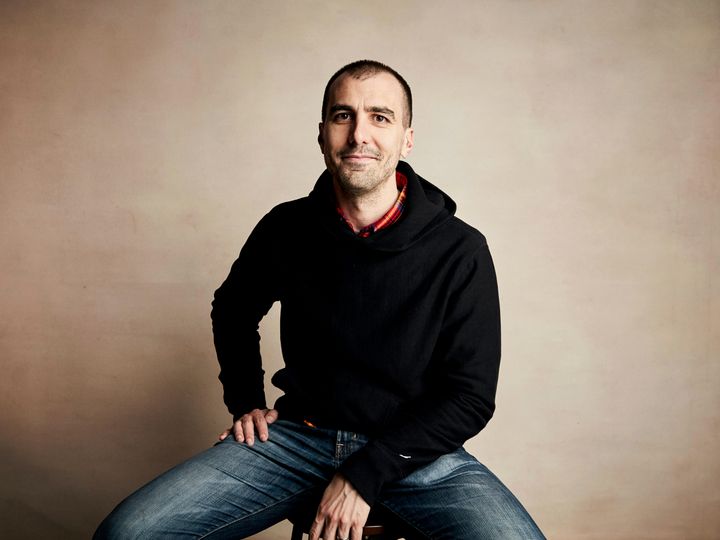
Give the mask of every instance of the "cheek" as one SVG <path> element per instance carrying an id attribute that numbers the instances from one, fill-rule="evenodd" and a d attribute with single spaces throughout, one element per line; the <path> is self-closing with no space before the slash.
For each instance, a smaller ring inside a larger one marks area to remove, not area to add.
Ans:
<path id="1" fill-rule="evenodd" d="M 335 150 L 336 151 L 344 147 L 346 139 L 342 133 L 338 130 L 336 130 L 327 134 L 325 148 L 329 151 Z"/>
<path id="2" fill-rule="evenodd" d="M 396 141 L 397 154 L 401 155 L 401 156 L 405 154 L 406 150 L 406 142 L 404 138 L 405 137 L 403 137 Z"/>

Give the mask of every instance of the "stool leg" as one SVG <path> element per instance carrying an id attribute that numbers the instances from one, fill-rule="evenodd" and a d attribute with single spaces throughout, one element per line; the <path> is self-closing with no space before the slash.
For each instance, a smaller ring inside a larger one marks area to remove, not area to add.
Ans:
<path id="1" fill-rule="evenodd" d="M 303 533 L 303 529 L 300 525 L 296 524 L 293 524 L 291 535 L 291 540 L 302 540 Z"/>

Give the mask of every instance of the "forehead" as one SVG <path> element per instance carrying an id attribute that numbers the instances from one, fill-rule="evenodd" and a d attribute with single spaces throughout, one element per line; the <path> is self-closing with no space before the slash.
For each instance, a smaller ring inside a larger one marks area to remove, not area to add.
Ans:
<path id="1" fill-rule="evenodd" d="M 379 72 L 372 75 L 358 78 L 348 74 L 343 75 L 334 81 L 330 89 L 328 102 L 329 106 L 340 103 L 353 106 L 362 101 L 366 105 L 383 105 L 391 108 L 399 114 L 403 113 L 404 97 L 403 88 L 394 76 L 386 72 Z"/>

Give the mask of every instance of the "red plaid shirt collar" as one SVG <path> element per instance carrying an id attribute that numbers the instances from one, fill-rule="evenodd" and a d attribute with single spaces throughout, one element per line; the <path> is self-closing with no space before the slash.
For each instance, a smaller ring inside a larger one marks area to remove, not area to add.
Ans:
<path id="1" fill-rule="evenodd" d="M 364 227 L 356 233 L 360 238 L 365 238 L 383 229 L 388 227 L 397 221 L 401 216 L 405 208 L 405 203 L 407 195 L 407 178 L 401 173 L 396 171 L 396 182 L 399 193 L 396 201 L 386 214 L 373 223 Z M 343 224 L 352 231 L 352 227 L 345 217 L 339 205 L 335 207 Z"/>

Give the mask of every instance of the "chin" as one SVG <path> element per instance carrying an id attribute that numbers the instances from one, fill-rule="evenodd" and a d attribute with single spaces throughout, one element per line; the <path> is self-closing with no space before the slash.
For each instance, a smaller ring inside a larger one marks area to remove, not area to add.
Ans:
<path id="1" fill-rule="evenodd" d="M 361 194 L 373 191 L 381 182 L 375 176 L 366 172 L 340 170 L 337 176 L 337 180 L 341 188 L 346 192 L 356 194 Z"/>

